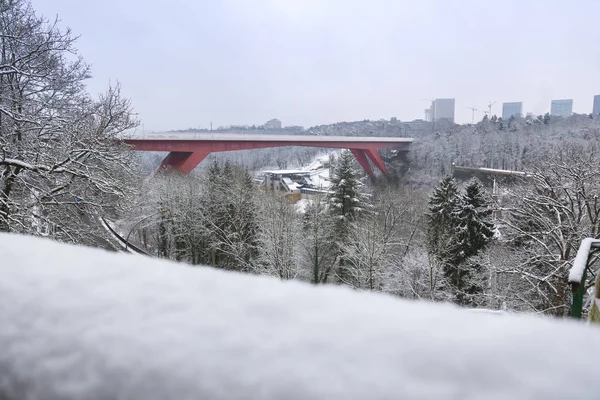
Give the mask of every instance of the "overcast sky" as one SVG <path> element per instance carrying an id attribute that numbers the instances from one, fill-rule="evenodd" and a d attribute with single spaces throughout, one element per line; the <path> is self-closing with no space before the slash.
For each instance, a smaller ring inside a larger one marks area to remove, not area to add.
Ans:
<path id="1" fill-rule="evenodd" d="M 551 99 L 574 98 L 574 112 L 591 113 L 593 94 L 600 94 L 600 1 L 596 0 L 451 0 L 162 0 L 32 0 L 35 10 L 48 17 L 60 16 L 62 27 L 68 26 L 80 37 L 78 47 L 85 60 L 92 65 L 94 78 L 88 83 L 91 93 L 99 93 L 110 81 L 119 80 L 141 118 L 146 131 L 204 127 L 235 124 L 261 124 L 271 118 L 280 118 L 284 124 L 309 126 L 336 122 L 396 117 L 402 120 L 421 119 L 429 97 L 456 97 L 456 122 L 471 122 L 471 106 L 484 110 L 490 101 L 497 101 L 491 111 L 500 115 L 502 101 L 524 101 L 524 112 L 544 113 L 549 110 Z"/>

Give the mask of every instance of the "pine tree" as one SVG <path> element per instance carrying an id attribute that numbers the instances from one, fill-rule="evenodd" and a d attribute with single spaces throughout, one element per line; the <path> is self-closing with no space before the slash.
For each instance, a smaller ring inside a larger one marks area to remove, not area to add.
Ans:
<path id="1" fill-rule="evenodd" d="M 429 210 L 427 214 L 428 224 L 428 243 L 430 253 L 434 255 L 442 265 L 444 275 L 456 302 L 463 305 L 474 304 L 473 296 L 482 292 L 482 277 L 481 266 L 469 260 L 486 247 L 493 237 L 494 233 L 494 226 L 491 222 L 492 209 L 489 203 L 485 198 L 483 188 L 480 182 L 474 178 L 467 184 L 464 195 L 459 192 L 456 181 L 448 175 L 440 183 L 429 200 Z"/>
<path id="2" fill-rule="evenodd" d="M 483 186 L 478 179 L 474 178 L 466 185 L 464 195 L 461 196 L 460 207 L 457 214 L 458 226 L 457 236 L 464 245 L 464 251 L 467 258 L 477 255 L 480 250 L 484 249 L 487 244 L 491 241 L 494 235 L 494 224 L 491 222 L 492 210 L 490 203 L 485 197 Z"/>
<path id="3" fill-rule="evenodd" d="M 461 194 L 454 210 L 452 219 L 455 224 L 452 245 L 448 248 L 447 261 L 444 267 L 446 276 L 452 287 L 456 302 L 463 305 L 472 305 L 476 303 L 473 297 L 483 291 L 483 279 L 480 265 L 469 260 L 476 255 L 487 246 L 494 236 L 494 225 L 491 221 L 492 209 L 489 201 L 485 198 L 483 186 L 475 177 L 465 186 L 465 193 Z"/>
<path id="4" fill-rule="evenodd" d="M 456 180 L 451 176 L 447 174 L 440 182 L 429 199 L 428 211 L 426 215 L 427 219 L 427 234 L 429 251 L 439 258 L 445 253 L 444 249 L 452 238 L 455 226 L 454 215 L 459 199 L 459 193 Z"/>
<path id="5" fill-rule="evenodd" d="M 336 274 L 343 282 L 347 274 L 345 267 L 346 262 L 342 256 L 344 246 L 348 241 L 350 237 L 353 222 L 355 222 L 364 206 L 363 197 L 364 197 L 360 191 L 362 185 L 354 168 L 354 158 L 350 151 L 344 151 L 339 158 L 331 180 L 330 193 L 328 197 L 329 213 L 333 220 L 333 233 L 332 242 L 335 243 L 335 253 L 339 258 Z"/>
<path id="6" fill-rule="evenodd" d="M 550 123 L 551 117 L 550 119 L 550 115 L 551 114 L 548 113 L 544 114 L 543 119 L 543 123 L 547 125 Z"/>
<path id="7" fill-rule="evenodd" d="M 358 215 L 363 208 L 363 196 L 360 190 L 362 185 L 353 166 L 354 158 L 352 154 L 348 151 L 344 151 L 340 157 L 331 179 L 330 193 L 328 197 L 328 201 L 330 209 L 330 213 L 335 219 L 334 223 L 336 239 L 343 242 L 348 236 L 348 232 L 351 222 L 355 221 Z"/>

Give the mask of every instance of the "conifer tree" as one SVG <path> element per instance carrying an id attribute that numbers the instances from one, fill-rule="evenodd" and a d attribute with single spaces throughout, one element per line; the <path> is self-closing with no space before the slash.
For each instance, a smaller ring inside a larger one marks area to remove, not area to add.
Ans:
<path id="1" fill-rule="evenodd" d="M 479 253 L 492 239 L 494 235 L 494 224 L 491 222 L 492 210 L 490 202 L 486 199 L 483 186 L 478 179 L 474 178 L 465 186 L 465 193 L 461 195 L 460 206 L 456 213 L 457 229 L 456 236 L 464 254 L 465 258 L 473 257 Z"/>
<path id="2" fill-rule="evenodd" d="M 482 292 L 482 275 L 481 266 L 469 260 L 480 253 L 494 237 L 494 226 L 491 221 L 492 210 L 490 204 L 485 197 L 483 187 L 479 181 L 475 179 L 471 180 L 465 187 L 465 193 L 460 193 L 455 180 L 448 175 L 440 183 L 429 200 L 429 210 L 427 214 L 428 228 L 428 242 L 430 253 L 434 255 L 441 264 L 448 284 L 456 302 L 463 305 L 474 304 L 473 296 Z"/>
<path id="3" fill-rule="evenodd" d="M 474 296 L 483 292 L 483 271 L 479 264 L 471 261 L 471 258 L 477 255 L 487 246 L 494 236 L 494 225 L 491 221 L 492 209 L 490 203 L 485 197 L 484 190 L 480 181 L 474 178 L 465 186 L 465 193 L 460 195 L 453 214 L 452 220 L 455 224 L 452 243 L 449 247 L 444 267 L 446 276 L 450 283 L 457 303 L 464 305 L 472 305 L 476 304 Z"/>
<path id="4" fill-rule="evenodd" d="M 456 180 L 451 176 L 447 175 L 440 182 L 429 199 L 428 211 L 426 215 L 427 219 L 427 234 L 429 251 L 441 259 L 445 253 L 444 247 L 448 246 L 453 237 L 454 231 L 456 224 L 454 220 L 455 212 L 459 199 L 459 193 Z"/>
<path id="5" fill-rule="evenodd" d="M 331 180 L 330 193 L 328 196 L 329 213 L 333 220 L 333 234 L 332 241 L 335 245 L 335 253 L 338 257 L 338 267 L 336 272 L 340 280 L 344 281 L 344 278 L 347 274 L 345 270 L 345 261 L 342 256 L 344 245 L 348 242 L 353 224 L 363 209 L 364 204 L 363 195 L 360 191 L 362 185 L 354 168 L 354 156 L 348 151 L 344 151 L 339 158 Z"/>
<path id="6" fill-rule="evenodd" d="M 328 197 L 328 201 L 330 209 L 330 213 L 334 218 L 335 234 L 337 240 L 343 241 L 347 238 L 349 226 L 351 222 L 355 221 L 363 206 L 363 196 L 360 191 L 362 185 L 354 168 L 354 156 L 348 151 L 344 151 L 340 157 L 331 179 L 330 193 Z"/>

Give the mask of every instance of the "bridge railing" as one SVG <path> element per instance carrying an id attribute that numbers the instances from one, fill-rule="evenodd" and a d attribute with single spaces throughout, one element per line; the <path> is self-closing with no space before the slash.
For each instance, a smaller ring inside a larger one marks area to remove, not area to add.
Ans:
<path id="1" fill-rule="evenodd" d="M 590 268 L 600 257 L 595 256 L 600 250 L 600 240 L 591 238 L 587 238 L 582 241 L 570 271 L 568 281 L 571 286 L 573 295 L 571 313 L 571 317 L 581 320 L 585 295 L 591 286 L 587 281 L 587 276 L 589 272 L 595 279 L 597 274 Z M 599 292 L 596 289 L 595 293 Z"/>
<path id="2" fill-rule="evenodd" d="M 123 237 L 112 227 L 110 222 L 103 217 L 99 217 L 101 221 L 102 225 L 107 231 L 107 232 L 123 245 L 126 250 L 133 253 L 145 255 L 150 257 L 154 257 L 152 255 L 135 245 L 128 241 Z"/>

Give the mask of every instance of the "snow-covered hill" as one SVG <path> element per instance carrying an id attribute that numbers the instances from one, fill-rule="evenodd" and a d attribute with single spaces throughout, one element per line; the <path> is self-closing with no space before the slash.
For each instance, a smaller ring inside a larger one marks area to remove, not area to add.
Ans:
<path id="1" fill-rule="evenodd" d="M 225 272 L 206 267 L 195 268 L 147 258 L 60 244 L 45 239 L 0 234 L 0 398 L 5 399 L 461 399 L 598 399 L 597 362 L 600 357 L 600 331 L 591 327 L 533 317 L 473 313 L 450 306 L 413 302 L 331 286 L 318 286 Z"/>

